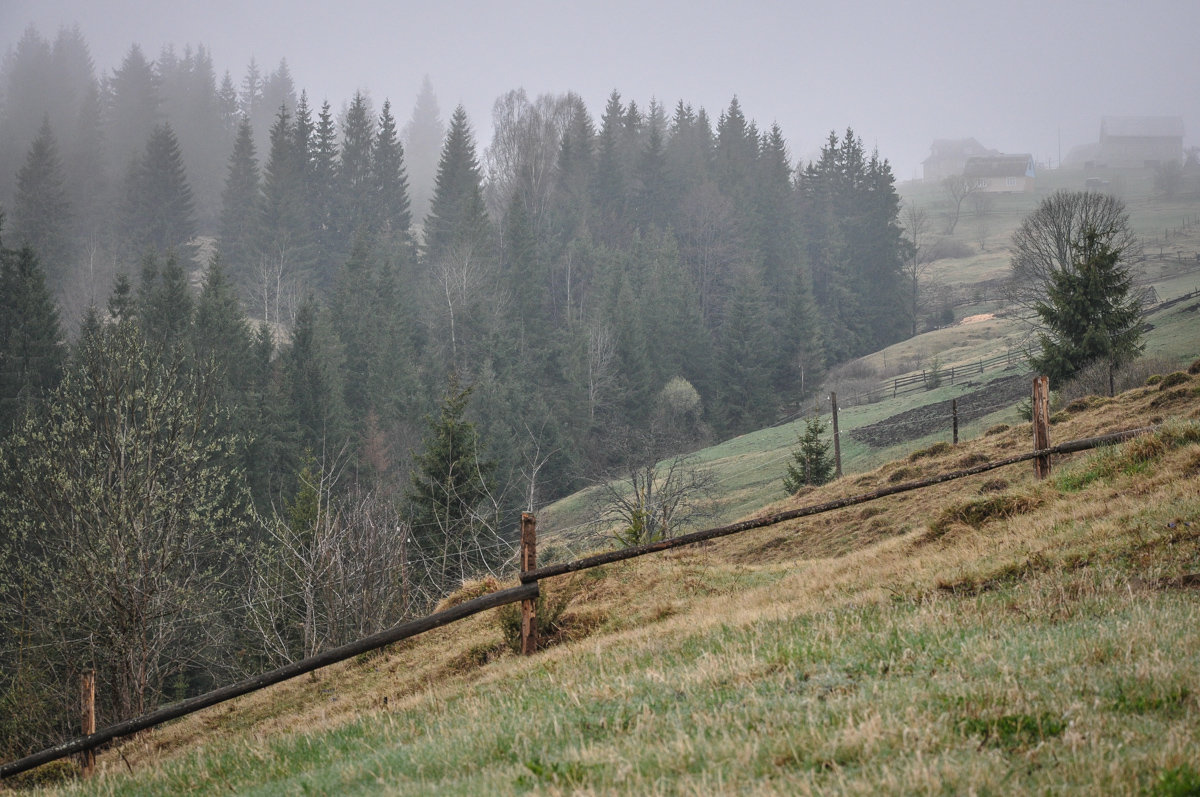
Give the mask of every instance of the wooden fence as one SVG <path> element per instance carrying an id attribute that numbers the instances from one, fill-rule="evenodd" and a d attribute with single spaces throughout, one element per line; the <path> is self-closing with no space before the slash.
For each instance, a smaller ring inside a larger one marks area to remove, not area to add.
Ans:
<path id="1" fill-rule="evenodd" d="M 873 403 L 889 398 L 893 398 L 915 392 L 929 390 L 944 384 L 953 384 L 974 375 L 998 368 L 1006 368 L 1022 364 L 1026 361 L 1025 354 L 1015 351 L 1011 351 L 1007 353 L 969 363 L 961 363 L 949 366 L 923 369 L 903 377 L 897 377 L 881 383 L 877 387 L 867 391 L 842 393 L 843 406 L 855 406 Z"/>
<path id="2" fill-rule="evenodd" d="M 1048 394 L 1042 376 L 1034 380 L 1033 405 L 1035 447 L 1028 452 L 923 479 L 896 484 L 873 492 L 855 495 L 723 526 L 707 529 L 652 543 L 610 551 L 567 562 L 536 567 L 536 524 L 532 515 L 522 514 L 520 585 L 481 596 L 448 609 L 398 625 L 393 628 L 226 687 L 158 709 L 146 715 L 106 727 L 0 766 L 0 779 L 67 756 L 87 752 L 115 738 L 131 734 L 385 646 L 494 608 L 517 602 L 522 604 L 522 652 L 527 655 L 535 652 L 537 630 L 535 608 L 542 580 L 827 512 L 924 488 L 1034 459 L 1037 478 L 1049 475 L 1052 456 L 1087 450 L 1124 441 L 1154 431 L 1155 427 L 1146 427 L 1073 441 L 1055 446 L 1049 445 Z M 85 729 L 90 710 L 85 696 L 84 725 Z"/>

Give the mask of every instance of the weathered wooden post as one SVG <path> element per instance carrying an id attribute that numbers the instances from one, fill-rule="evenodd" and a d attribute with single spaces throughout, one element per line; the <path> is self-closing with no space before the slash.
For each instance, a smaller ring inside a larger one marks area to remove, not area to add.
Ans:
<path id="1" fill-rule="evenodd" d="M 1034 435 L 1034 448 L 1036 452 L 1050 448 L 1049 425 L 1049 387 L 1048 376 L 1038 376 L 1033 380 L 1032 399 L 1032 416 Z M 1050 475 L 1051 469 L 1051 459 L 1048 454 L 1036 457 L 1034 461 L 1035 471 L 1035 477 L 1040 480 Z"/>
<path id="2" fill-rule="evenodd" d="M 536 569 L 536 517 L 529 513 L 522 513 L 521 520 L 521 571 L 526 572 Z M 534 599 L 521 600 L 521 651 L 523 655 L 531 655 L 536 651 L 537 636 L 536 604 Z"/>
<path id="3" fill-rule="evenodd" d="M 959 442 L 959 421 L 957 403 L 957 399 L 952 399 L 952 417 L 953 443 L 956 447 Z"/>
<path id="4" fill-rule="evenodd" d="M 833 438 L 835 462 L 835 478 L 842 478 L 842 464 L 840 446 L 840 437 L 838 419 L 838 409 L 836 392 L 831 392 L 830 396 L 832 419 Z"/>
<path id="5" fill-rule="evenodd" d="M 81 676 L 81 734 L 85 736 L 92 734 L 96 731 L 95 716 L 95 670 L 85 670 Z M 81 752 L 81 772 L 83 777 L 89 777 L 93 774 L 95 766 L 95 756 L 94 749 L 89 749 Z"/>

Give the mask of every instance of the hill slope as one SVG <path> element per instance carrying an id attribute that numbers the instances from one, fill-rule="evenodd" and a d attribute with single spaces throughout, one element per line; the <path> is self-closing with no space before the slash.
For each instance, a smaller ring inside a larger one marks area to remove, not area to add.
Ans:
<path id="1" fill-rule="evenodd" d="M 1056 442 L 1157 422 L 1165 430 L 1117 448 L 1059 459 L 1053 478 L 1037 484 L 1024 464 L 697 547 L 545 582 L 549 603 L 568 600 L 557 644 L 529 659 L 508 654 L 497 617 L 487 613 L 373 656 L 221 706 L 126 742 L 101 757 L 101 777 L 63 790 L 103 793 L 360 791 L 405 793 L 622 792 L 1019 792 L 1160 793 L 1200 783 L 1200 602 L 1200 375 L 1166 388 L 1143 387 L 1116 398 L 1079 401 L 1058 414 L 1051 436 Z M 769 510 L 822 501 L 1028 449 L 1030 432 L 1023 426 L 983 436 L 953 449 L 931 449 L 775 505 Z"/>

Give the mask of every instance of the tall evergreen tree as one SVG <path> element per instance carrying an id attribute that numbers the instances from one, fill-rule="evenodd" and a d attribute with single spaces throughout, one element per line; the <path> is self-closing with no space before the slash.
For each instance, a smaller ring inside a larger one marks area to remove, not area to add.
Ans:
<path id="1" fill-rule="evenodd" d="M 169 349 L 182 349 L 186 339 L 191 330 L 193 303 L 186 274 L 178 258 L 172 251 L 161 265 L 156 255 L 151 252 L 143 258 L 137 299 L 139 327 L 155 345 L 161 345 Z"/>
<path id="2" fill-rule="evenodd" d="M 342 214 L 339 225 L 342 238 L 343 257 L 351 242 L 359 233 L 366 233 L 374 227 L 374 215 L 378 207 L 372 189 L 372 148 L 375 136 L 374 123 L 368 100 L 362 92 L 356 92 L 346 113 L 342 128 L 342 140 L 338 172 L 340 193 L 338 205 Z"/>
<path id="3" fill-rule="evenodd" d="M 305 195 L 305 153 L 297 151 L 291 123 L 291 115 L 286 107 L 280 107 L 270 134 L 270 149 L 263 176 L 263 197 L 255 293 L 256 301 L 261 301 L 265 320 L 279 322 L 285 317 L 284 301 L 289 291 L 314 279 L 315 255 Z"/>
<path id="4" fill-rule="evenodd" d="M 319 111 L 313 134 L 313 147 L 310 156 L 311 162 L 308 211 L 310 228 L 316 253 L 316 262 L 335 263 L 343 254 L 341 250 L 342 243 L 337 227 L 339 219 L 339 145 L 337 128 L 329 102 L 325 101 Z"/>
<path id="5" fill-rule="evenodd" d="M 3 111 L 0 115 L 0 197 L 12 197 L 15 175 L 22 161 L 38 134 L 39 127 L 49 110 L 45 82 L 53 67 L 51 46 L 34 25 L 29 25 L 15 45 L 8 53 L 3 63 L 4 84 L 0 93 L 3 98 Z"/>
<path id="6" fill-rule="evenodd" d="M 1073 268 L 1055 270 L 1050 274 L 1046 299 L 1033 305 L 1044 328 L 1039 334 L 1040 353 L 1030 358 L 1034 370 L 1049 377 L 1052 386 L 1057 388 L 1092 363 L 1103 363 L 1109 371 L 1111 388 L 1113 371 L 1135 357 L 1141 348 L 1142 318 L 1140 301 L 1132 293 L 1133 281 L 1121 249 L 1110 246 L 1111 234 L 1093 227 L 1083 230 L 1080 239 L 1070 242 L 1075 254 Z"/>
<path id="7" fill-rule="evenodd" d="M 122 229 L 124 236 L 124 247 L 127 254 L 136 257 L 148 251 L 165 251 L 178 248 L 190 241 L 195 232 L 193 197 L 176 137 L 169 123 L 157 126 L 147 142 L 144 157 L 132 165 L 126 179 Z"/>
<path id="8" fill-rule="evenodd" d="M 596 231 L 603 243 L 612 246 L 618 245 L 624 238 L 624 226 L 627 183 L 626 168 L 622 148 L 626 114 L 619 93 L 614 90 L 610 95 L 606 105 L 596 143 L 596 163 L 593 175 L 592 198 L 598 215 Z"/>
<path id="9" fill-rule="evenodd" d="M 776 406 L 771 388 L 773 354 L 769 332 L 766 326 L 766 308 L 760 289 L 752 275 L 741 278 L 727 306 L 716 349 L 716 415 L 722 430 L 727 433 L 742 432 L 759 427 L 770 421 Z"/>
<path id="10" fill-rule="evenodd" d="M 491 246 L 491 230 L 483 199 L 482 176 L 476 153 L 475 144 L 465 110 L 460 104 L 453 113 L 449 130 L 438 167 L 435 188 L 430 211 L 424 225 L 424 254 L 427 262 L 435 262 L 456 252 L 469 251 L 486 256 Z"/>
<path id="11" fill-rule="evenodd" d="M 161 98 L 158 82 L 152 63 L 147 59 L 137 44 L 131 46 L 122 63 L 107 83 L 107 131 L 106 140 L 110 147 L 112 160 L 117 170 L 124 170 L 131 161 L 140 157 L 139 150 L 162 123 Z"/>
<path id="12" fill-rule="evenodd" d="M 411 224 L 410 202 L 403 147 L 399 141 L 395 119 L 391 111 L 390 101 L 385 100 L 378 122 L 371 158 L 371 172 L 372 194 L 376 208 L 375 213 L 375 233 L 390 244 L 389 249 L 407 248 Z"/>
<path id="13" fill-rule="evenodd" d="M 336 358 L 329 331 L 322 324 L 316 304 L 311 297 L 300 304 L 293 329 L 291 346 L 284 355 L 284 363 L 287 397 L 295 423 L 300 450 L 337 454 L 346 440 L 346 418 L 339 377 L 340 365 Z"/>
<path id="14" fill-rule="evenodd" d="M 427 419 L 428 431 L 422 450 L 415 455 L 411 481 L 407 494 L 411 523 L 422 552 L 432 558 L 435 587 L 440 592 L 477 573 L 488 560 L 487 518 L 490 513 L 489 501 L 495 489 L 493 467 L 486 455 L 474 424 L 465 417 L 471 391 L 452 379 L 440 404 L 438 415 Z"/>
<path id="15" fill-rule="evenodd" d="M 260 237 L 259 222 L 259 211 L 261 200 L 260 176 L 249 118 L 241 116 L 234 148 L 229 160 L 225 185 L 222 197 L 222 208 L 220 232 L 220 249 L 223 260 L 229 266 L 237 281 L 244 285 L 250 284 L 257 259 L 257 245 Z"/>
<path id="16" fill-rule="evenodd" d="M 65 360 L 65 350 L 57 310 L 47 289 L 37 256 L 32 249 L 9 250 L 0 240 L 0 439 L 10 431 L 23 410 L 42 398 L 58 383 Z"/>
<path id="17" fill-rule="evenodd" d="M 65 276 L 71 272 L 73 247 L 71 212 L 63 178 L 63 169 L 56 142 L 47 116 L 18 174 L 17 193 L 13 214 L 14 230 L 13 238 L 20 244 L 31 247 L 38 255 L 52 285 L 60 285 Z"/>
<path id="18" fill-rule="evenodd" d="M 445 126 L 441 117 L 437 99 L 430 78 L 426 75 L 416 99 L 410 120 L 405 124 L 402 134 L 405 147 L 412 204 L 411 211 L 415 219 L 423 219 L 427 216 L 434 191 L 437 169 L 446 133 Z"/>

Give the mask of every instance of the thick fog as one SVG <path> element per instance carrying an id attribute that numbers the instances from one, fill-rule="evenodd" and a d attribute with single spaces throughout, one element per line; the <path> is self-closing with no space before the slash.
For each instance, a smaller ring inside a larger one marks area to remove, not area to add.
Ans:
<path id="1" fill-rule="evenodd" d="M 29 23 L 51 38 L 60 26 L 78 23 L 101 73 L 113 70 L 134 41 L 153 59 L 163 45 L 203 44 L 211 50 L 218 73 L 228 69 L 239 83 L 251 57 L 267 72 L 286 57 L 297 87 L 339 107 L 359 88 L 378 102 L 389 97 L 404 118 L 428 73 L 445 116 L 461 101 L 483 143 L 489 139 L 492 102 L 507 90 L 523 87 L 530 95 L 571 90 L 580 94 L 597 116 L 612 89 L 643 106 L 655 97 L 669 109 L 681 99 L 716 116 L 736 94 L 747 116 L 765 126 L 778 121 L 796 158 L 812 157 L 829 131 L 850 127 L 891 161 L 899 181 L 916 177 L 934 139 L 973 136 L 987 147 L 1007 152 L 1032 152 L 1039 162 L 1055 165 L 1071 146 L 1097 140 L 1102 115 L 1182 115 L 1186 128 L 1185 146 L 1195 145 L 1200 129 L 1200 59 L 1194 38 L 1200 26 L 1200 3 L 1162 0 L 1135 3 L 1091 0 L 897 3 L 890 0 L 824 4 L 764 0 L 709 4 L 678 0 L 621 0 L 583 5 L 549 0 L 431 3 L 354 0 L 322 4 L 219 0 L 149 3 L 138 0 L 0 0 L 0 51 L 11 48 Z"/>

